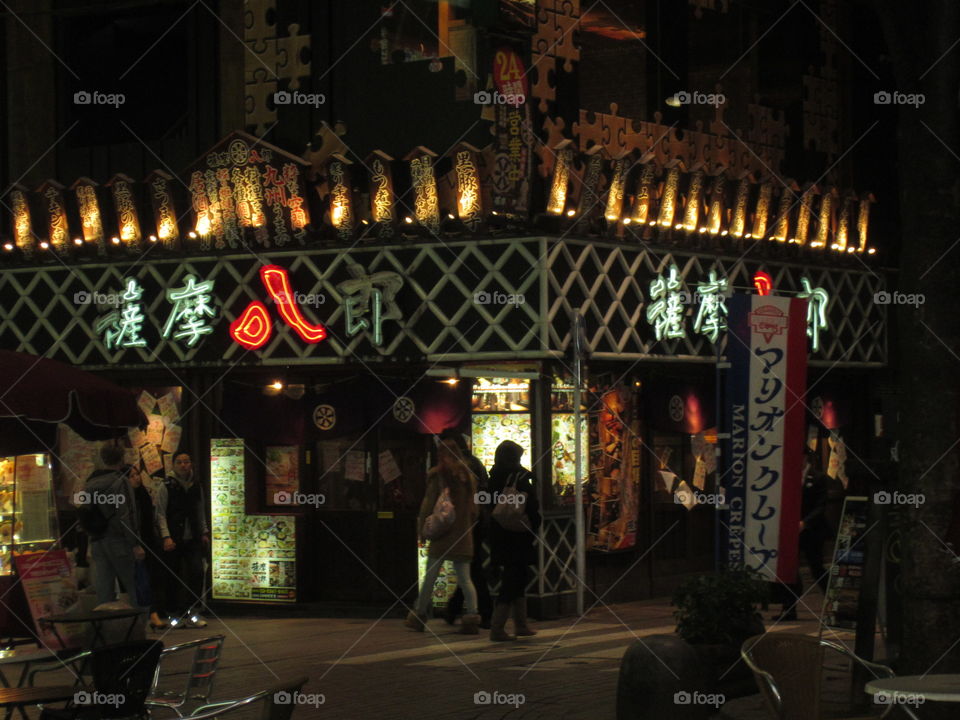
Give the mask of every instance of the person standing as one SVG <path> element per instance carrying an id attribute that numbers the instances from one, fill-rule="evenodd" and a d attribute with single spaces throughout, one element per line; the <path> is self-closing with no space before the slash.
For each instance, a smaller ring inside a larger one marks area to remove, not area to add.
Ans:
<path id="1" fill-rule="evenodd" d="M 491 563 L 500 570 L 501 585 L 491 619 L 490 640 L 495 641 L 515 640 L 517 636 L 531 636 L 537 634 L 527 623 L 525 590 L 528 580 L 530 565 L 536 563 L 535 542 L 541 522 L 538 502 L 533 484 L 535 479 L 532 473 L 522 465 L 523 447 L 509 440 L 503 442 L 497 447 L 494 464 L 490 471 L 490 491 L 494 507 L 506 498 L 503 491 L 511 485 L 524 497 L 523 508 L 530 528 L 522 531 L 510 530 L 501 526 L 494 515 L 491 521 L 489 534 L 491 551 Z M 512 613 L 515 635 L 508 634 L 504 627 Z"/>
<path id="2" fill-rule="evenodd" d="M 418 534 L 422 543 L 425 522 L 433 511 L 438 498 L 444 490 L 448 490 L 455 512 L 454 522 L 441 537 L 430 540 L 428 546 L 428 565 L 414 608 L 406 615 L 405 626 L 421 632 L 425 629 L 434 586 L 444 561 L 449 560 L 453 563 L 459 586 L 463 590 L 465 609 L 460 628 L 461 634 L 478 634 L 480 619 L 477 609 L 477 593 L 470 576 L 470 564 L 473 558 L 473 528 L 477 521 L 478 511 L 475 501 L 476 480 L 469 470 L 455 440 L 449 437 L 440 440 L 438 447 L 438 464 L 428 472 L 426 492 L 418 516 Z"/>
<path id="3" fill-rule="evenodd" d="M 165 629 L 169 625 L 159 616 L 159 593 L 162 586 L 160 575 L 162 569 L 158 562 L 160 546 L 156 524 L 156 514 L 154 501 L 150 491 L 144 486 L 141 471 L 135 466 L 129 469 L 127 476 L 137 511 L 139 535 L 139 544 L 145 549 L 145 558 L 137 561 L 136 570 L 137 576 L 145 571 L 151 597 L 150 610 L 150 626 L 156 630 Z"/>
<path id="4" fill-rule="evenodd" d="M 93 563 L 93 582 L 99 604 L 116 601 L 116 582 L 127 594 L 131 605 L 137 607 L 135 583 L 135 561 L 143 559 L 145 550 L 139 544 L 135 503 L 128 486 L 123 468 L 123 450 L 115 446 L 103 446 L 100 451 L 100 458 L 103 469 L 94 472 L 87 481 L 77 504 L 81 512 L 81 521 L 90 536 L 90 550 Z"/>
<path id="5" fill-rule="evenodd" d="M 799 548 L 801 556 L 805 559 L 815 582 L 825 595 L 827 590 L 827 572 L 823 566 L 824 542 L 832 535 L 831 527 L 826 515 L 828 500 L 828 477 L 822 470 L 819 456 L 815 452 L 807 451 L 802 491 L 801 510 L 802 519 L 799 524 Z M 775 619 L 779 621 L 797 620 L 797 602 L 804 592 L 798 568 L 796 581 L 788 587 L 791 596 L 783 605 L 783 610 Z"/>
<path id="6" fill-rule="evenodd" d="M 481 618 L 480 627 L 489 629 L 492 610 L 492 604 L 484 567 L 484 563 L 487 557 L 487 550 L 484 544 L 486 539 L 490 511 L 489 504 L 483 501 L 488 495 L 489 476 L 481 461 L 470 453 L 463 435 L 456 431 L 445 431 L 440 437 L 451 438 L 457 443 L 468 469 L 474 476 L 477 488 L 478 522 L 474 525 L 473 536 L 474 553 L 471 565 L 471 578 L 477 593 L 479 614 Z M 458 585 L 454 594 L 448 602 L 444 618 L 448 624 L 453 625 L 455 621 L 462 613 L 464 598 L 462 588 Z"/>
<path id="7" fill-rule="evenodd" d="M 164 605 L 172 626 L 206 627 L 206 623 L 199 611 L 203 604 L 204 560 L 209 543 L 205 504 L 202 488 L 195 478 L 190 454 L 180 453 L 174 456 L 173 471 L 158 488 L 156 496 L 156 517 L 167 571 Z M 183 585 L 188 593 L 186 600 L 181 600 Z"/>

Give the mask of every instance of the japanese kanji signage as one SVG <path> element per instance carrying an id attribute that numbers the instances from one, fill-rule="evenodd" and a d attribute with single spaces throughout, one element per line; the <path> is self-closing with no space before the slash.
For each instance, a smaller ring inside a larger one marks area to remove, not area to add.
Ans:
<path id="1" fill-rule="evenodd" d="M 723 455 L 727 464 L 722 483 L 728 506 L 722 522 L 726 540 L 726 562 L 729 567 L 750 567 L 773 579 L 792 584 L 796 578 L 804 438 L 804 404 L 807 362 L 807 303 L 804 299 L 753 295 L 736 295 L 728 300 L 729 329 L 726 353 L 731 365 L 728 375 L 727 428 L 729 435 Z"/>

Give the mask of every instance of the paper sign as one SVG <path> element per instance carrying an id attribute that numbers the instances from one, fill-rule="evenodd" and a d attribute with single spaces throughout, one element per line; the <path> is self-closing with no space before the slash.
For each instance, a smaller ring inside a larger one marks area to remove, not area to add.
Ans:
<path id="1" fill-rule="evenodd" d="M 140 460 L 140 455 L 137 448 L 124 448 L 124 464 L 132 466 L 139 466 Z"/>
<path id="2" fill-rule="evenodd" d="M 707 471 L 705 462 L 701 457 L 697 457 L 695 467 L 693 482 L 694 487 L 701 491 L 705 489 Z"/>
<path id="3" fill-rule="evenodd" d="M 815 425 L 809 425 L 807 432 L 807 447 L 812 451 L 816 451 L 817 447 L 817 442 L 819 435 L 819 428 Z"/>
<path id="4" fill-rule="evenodd" d="M 669 471 L 661 470 L 659 474 L 663 487 L 664 491 L 668 493 L 672 491 L 677 476 L 673 473 Z"/>
<path id="5" fill-rule="evenodd" d="M 384 450 L 379 455 L 379 473 L 384 483 L 388 483 L 393 481 L 400 477 L 402 473 L 397 465 L 396 460 L 393 454 L 390 450 Z"/>
<path id="6" fill-rule="evenodd" d="M 158 402 L 161 415 L 170 423 L 175 422 L 179 417 L 179 410 L 175 395 L 171 392 L 159 398 Z"/>
<path id="7" fill-rule="evenodd" d="M 347 480 L 358 482 L 363 482 L 365 479 L 365 453 L 362 451 L 349 451 L 347 454 L 344 476 Z"/>
<path id="8" fill-rule="evenodd" d="M 146 468 L 148 474 L 152 475 L 157 472 L 162 470 L 164 466 L 158 450 L 156 446 L 152 444 L 145 444 L 140 450 L 140 454 Z"/>
<path id="9" fill-rule="evenodd" d="M 675 493 L 675 502 L 683 505 L 688 510 L 690 510 L 697 505 L 697 501 L 694 492 L 686 481 L 681 480 L 677 490 Z"/>
<path id="10" fill-rule="evenodd" d="M 146 435 L 138 428 L 130 428 L 128 431 L 128 437 L 131 447 L 138 448 L 147 442 Z"/>
<path id="11" fill-rule="evenodd" d="M 173 475 L 173 456 L 169 454 L 163 454 L 163 460 L 164 476 L 169 476 Z"/>
<path id="12" fill-rule="evenodd" d="M 159 445 L 161 444 L 165 426 L 162 416 L 153 414 L 148 416 L 148 429 L 146 434 L 147 442 L 153 445 Z"/>
<path id="13" fill-rule="evenodd" d="M 156 399 L 147 391 L 145 389 L 140 395 L 138 399 L 138 404 L 145 415 L 149 416 L 152 413 L 156 403 Z"/>
<path id="14" fill-rule="evenodd" d="M 693 455 L 700 458 L 704 457 L 707 451 L 708 444 L 703 434 L 704 433 L 698 433 L 691 438 L 691 447 Z"/>
<path id="15" fill-rule="evenodd" d="M 175 453 L 179 446 L 182 433 L 182 427 L 175 424 L 169 424 L 166 428 L 161 445 L 161 450 L 166 453 Z"/>

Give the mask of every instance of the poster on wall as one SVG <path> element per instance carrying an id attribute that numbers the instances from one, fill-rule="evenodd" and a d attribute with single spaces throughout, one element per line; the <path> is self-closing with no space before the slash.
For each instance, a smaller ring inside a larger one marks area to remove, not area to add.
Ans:
<path id="1" fill-rule="evenodd" d="M 210 458 L 212 534 L 212 558 L 213 598 L 224 600 L 249 600 L 279 602 L 296 602 L 296 551 L 295 518 L 288 516 L 248 516 L 245 512 L 245 470 L 243 441 L 239 439 L 212 439 Z"/>
<path id="2" fill-rule="evenodd" d="M 637 427 L 631 427 L 635 415 L 629 391 L 622 385 L 601 393 L 598 411 L 589 415 L 590 451 L 589 512 L 587 526 L 587 549 L 605 551 L 631 549 L 636 543 L 639 473 L 640 465 L 639 444 L 631 441 L 636 435 Z"/>
<path id="3" fill-rule="evenodd" d="M 76 609 L 80 598 L 76 580 L 70 560 L 65 550 L 49 550 L 42 552 L 21 554 L 14 557 L 17 572 L 21 581 L 36 631 L 44 647 L 55 650 L 83 646 L 85 628 L 84 624 L 58 624 L 56 634 L 49 625 L 39 623 L 38 619 L 48 616 L 64 614 Z"/>
<path id="4" fill-rule="evenodd" d="M 723 516 L 726 564 L 733 568 L 749 567 L 772 579 L 791 584 L 795 579 L 798 565 L 798 544 L 803 456 L 806 437 L 803 399 L 805 392 L 807 359 L 806 300 L 794 298 L 752 295 L 734 295 L 728 302 L 729 331 L 726 353 L 731 365 L 727 375 L 727 428 L 730 432 L 722 457 L 727 464 L 723 492 L 729 505 Z"/>

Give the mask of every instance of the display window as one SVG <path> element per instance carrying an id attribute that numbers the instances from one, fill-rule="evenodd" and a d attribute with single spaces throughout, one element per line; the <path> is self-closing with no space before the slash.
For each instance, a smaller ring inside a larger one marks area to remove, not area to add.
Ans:
<path id="1" fill-rule="evenodd" d="M 14 554 L 46 550 L 52 547 L 58 535 L 52 485 L 52 465 L 47 454 L 29 454 L 11 457 L 0 457 L 0 576 L 13 574 L 12 561 Z"/>
<path id="2" fill-rule="evenodd" d="M 474 386 L 472 400 L 472 452 L 488 470 L 492 467 L 497 446 L 506 440 L 510 440 L 520 445 L 525 451 L 525 462 L 532 462 L 532 421 L 529 382 L 525 380 L 502 378 L 478 378 Z"/>
<path id="3" fill-rule="evenodd" d="M 562 506 L 571 506 L 575 501 L 576 469 L 576 449 L 574 388 L 572 384 L 559 378 L 555 378 L 551 394 L 551 461 L 552 483 L 555 498 Z M 584 483 L 588 482 L 588 464 L 589 448 L 588 415 L 587 409 L 581 400 L 581 478 Z"/>

